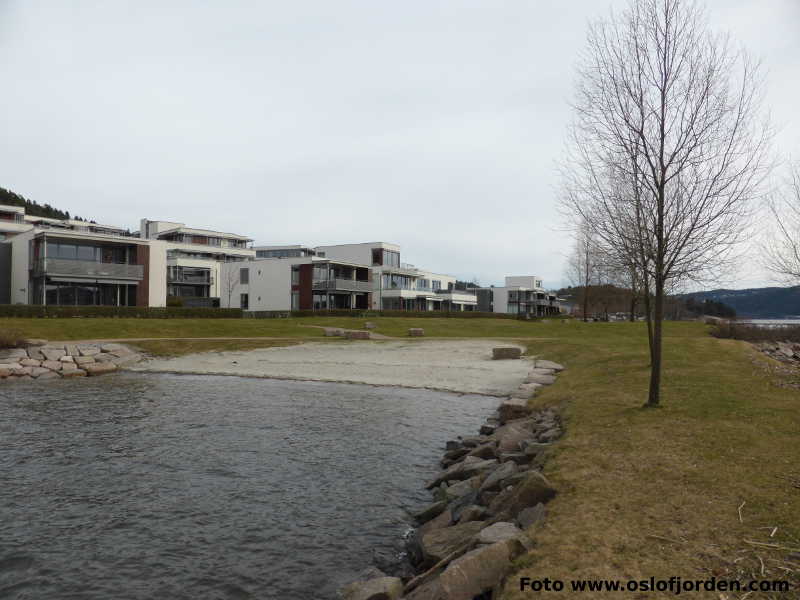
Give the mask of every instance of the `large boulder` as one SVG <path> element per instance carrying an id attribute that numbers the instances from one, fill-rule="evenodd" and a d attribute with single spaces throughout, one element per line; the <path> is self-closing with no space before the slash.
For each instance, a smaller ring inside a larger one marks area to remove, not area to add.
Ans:
<path id="1" fill-rule="evenodd" d="M 528 415 L 530 411 L 527 400 L 523 398 L 509 398 L 502 402 L 498 409 L 500 423 L 504 423 L 508 421 L 524 417 Z"/>
<path id="2" fill-rule="evenodd" d="M 535 436 L 533 429 L 535 423 L 527 419 L 509 422 L 497 429 L 493 435 L 498 444 L 497 449 L 498 453 L 511 452 L 517 452 L 521 450 L 525 443 L 534 441 Z"/>
<path id="3" fill-rule="evenodd" d="M 471 600 L 482 593 L 492 590 L 497 587 L 512 570 L 512 561 L 525 551 L 524 547 L 516 540 L 508 540 L 485 546 L 480 547 L 465 554 L 452 562 L 439 578 L 442 594 L 441 598 L 445 600 Z"/>
<path id="4" fill-rule="evenodd" d="M 488 545 L 503 541 L 515 539 L 523 540 L 524 534 L 515 524 L 507 522 L 497 522 L 485 528 L 478 533 L 477 540 L 478 544 Z M 525 545 L 524 540 L 522 545 Z"/>
<path id="5" fill-rule="evenodd" d="M 480 488 L 483 477 L 481 476 L 476 476 L 469 479 L 455 483 L 447 487 L 444 491 L 445 500 L 450 501 L 455 500 L 472 492 Z"/>
<path id="6" fill-rule="evenodd" d="M 340 592 L 343 600 L 397 600 L 403 596 L 403 583 L 398 577 L 381 577 L 364 581 L 355 582 L 343 588 Z"/>
<path id="7" fill-rule="evenodd" d="M 458 550 L 467 548 L 473 542 L 475 537 L 486 524 L 480 521 L 470 521 L 430 532 L 422 536 L 420 541 L 425 563 L 432 566 Z"/>
<path id="8" fill-rule="evenodd" d="M 82 367 L 89 376 L 95 376 L 113 372 L 117 370 L 117 366 L 112 362 L 94 362 L 96 363 L 86 364 Z"/>
<path id="9" fill-rule="evenodd" d="M 56 361 L 63 357 L 66 353 L 63 347 L 44 346 L 39 348 L 39 350 L 44 356 L 46 360 L 52 361 Z"/>
<path id="10" fill-rule="evenodd" d="M 502 517 L 510 521 L 514 519 L 522 510 L 540 503 L 545 504 L 556 495 L 556 491 L 543 475 L 536 471 L 529 471 L 526 478 L 512 488 L 504 490 L 493 499 L 489 507 L 490 512 L 498 517 Z"/>
<path id="11" fill-rule="evenodd" d="M 472 521 L 479 521 L 484 520 L 487 514 L 487 511 L 485 507 L 475 504 L 470 504 L 462 509 L 457 523 L 464 523 Z"/>
<path id="12" fill-rule="evenodd" d="M 503 463 L 496 469 L 489 474 L 480 486 L 479 490 L 480 492 L 497 490 L 501 488 L 504 481 L 515 474 L 518 469 L 517 465 L 513 462 L 509 461 Z"/>
<path id="13" fill-rule="evenodd" d="M 32 367 L 38 367 L 41 365 L 41 361 L 39 360 L 34 359 L 30 358 L 20 359 L 19 363 L 21 366 Z"/>
<path id="14" fill-rule="evenodd" d="M 496 457 L 495 450 L 495 442 L 489 442 L 475 447 L 468 452 L 468 456 L 477 457 L 483 459 L 491 459 Z"/>
<path id="15" fill-rule="evenodd" d="M 443 600 L 442 589 L 438 578 L 426 582 L 405 595 L 405 600 Z"/>
<path id="16" fill-rule="evenodd" d="M 517 516 L 517 522 L 522 529 L 527 529 L 540 523 L 546 518 L 546 509 L 543 503 L 536 504 L 537 505 L 523 509 Z"/>

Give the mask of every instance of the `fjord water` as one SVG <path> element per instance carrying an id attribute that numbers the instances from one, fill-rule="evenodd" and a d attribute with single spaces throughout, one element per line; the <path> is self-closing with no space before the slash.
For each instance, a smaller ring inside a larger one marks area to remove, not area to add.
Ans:
<path id="1" fill-rule="evenodd" d="M 436 472 L 444 441 L 459 435 L 472 435 L 498 402 L 495 398 L 373 386 L 250 379 L 230 377 L 119 374 L 100 378 L 47 382 L 17 382 L 0 388 L 0 598 L 97 599 L 271 599 L 300 600 L 336 598 L 336 589 L 378 557 L 396 557 L 402 548 L 402 536 L 411 524 L 407 514 L 431 501 L 423 485 Z"/>

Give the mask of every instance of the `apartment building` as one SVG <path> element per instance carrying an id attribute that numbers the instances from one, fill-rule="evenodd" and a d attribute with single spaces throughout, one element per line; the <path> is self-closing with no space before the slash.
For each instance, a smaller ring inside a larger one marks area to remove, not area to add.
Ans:
<path id="1" fill-rule="evenodd" d="M 10 303 L 77 306 L 86 305 L 133 306 L 164 306 L 166 294 L 165 282 L 156 260 L 151 256 L 152 246 L 118 228 L 103 228 L 105 232 L 95 231 L 83 222 L 60 221 L 56 224 L 40 221 L 26 231 L 7 238 L 0 253 L 0 272 L 8 273 L 7 284 L 0 298 Z"/>
<path id="2" fill-rule="evenodd" d="M 164 259 L 166 264 L 165 275 L 167 283 L 166 297 L 178 299 L 183 306 L 202 307 L 220 306 L 219 299 L 235 282 L 222 279 L 220 271 L 221 265 L 230 262 L 240 262 L 254 259 L 257 253 L 249 246 L 253 240 L 245 236 L 204 229 L 191 228 L 182 223 L 141 219 L 138 235 L 141 239 L 163 242 Z"/>
<path id="3" fill-rule="evenodd" d="M 300 245 L 259 247 L 254 248 L 258 257 L 248 265 L 227 265 L 222 266 L 223 280 L 238 280 L 237 289 L 228 298 L 222 297 L 222 306 L 245 308 L 255 311 L 314 310 L 346 309 L 361 310 L 408 310 L 421 311 L 444 310 L 452 311 L 473 310 L 477 303 L 475 295 L 469 291 L 456 289 L 456 278 L 423 270 L 400 262 L 400 246 L 381 242 L 310 247 Z"/>
<path id="4" fill-rule="evenodd" d="M 219 276 L 219 265 L 225 262 L 250 260 L 256 255 L 248 246 L 252 239 L 240 235 L 186 227 L 183 223 L 141 220 L 141 231 L 133 232 L 119 227 L 69 219 L 55 219 L 25 215 L 24 208 L 0 206 L 0 303 L 11 303 L 76 306 L 95 305 L 164 307 L 169 296 L 180 297 L 185 306 L 216 306 L 222 287 Z"/>
<path id="5" fill-rule="evenodd" d="M 478 311 L 521 315 L 540 316 L 555 315 L 560 313 L 559 303 L 556 296 L 543 288 L 541 279 L 535 276 L 507 276 L 503 287 L 483 287 L 476 290 Z"/>

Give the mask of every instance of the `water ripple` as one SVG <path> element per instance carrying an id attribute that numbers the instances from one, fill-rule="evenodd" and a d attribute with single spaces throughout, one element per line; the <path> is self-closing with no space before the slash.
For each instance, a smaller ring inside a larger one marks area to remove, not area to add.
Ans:
<path id="1" fill-rule="evenodd" d="M 298 600 L 335 598 L 335 590 L 372 562 L 373 556 L 400 556 L 409 514 L 430 500 L 422 485 L 434 473 L 444 440 L 473 433 L 498 401 L 492 398 L 414 390 L 340 384 L 192 376 L 119 374 L 85 381 L 59 381 L 49 385 L 17 383 L 0 388 L 0 588 L 0 598 L 99 599 L 271 599 Z"/>

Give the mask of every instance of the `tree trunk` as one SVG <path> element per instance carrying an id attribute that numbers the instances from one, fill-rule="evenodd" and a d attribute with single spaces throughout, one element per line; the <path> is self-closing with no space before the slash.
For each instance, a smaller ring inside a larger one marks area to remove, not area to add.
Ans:
<path id="1" fill-rule="evenodd" d="M 653 327 L 651 350 L 651 371 L 649 393 L 648 400 L 646 406 L 651 407 L 657 407 L 660 402 L 660 384 L 662 360 L 662 331 L 664 295 L 664 287 L 662 279 L 657 277 L 654 304 Z"/>

